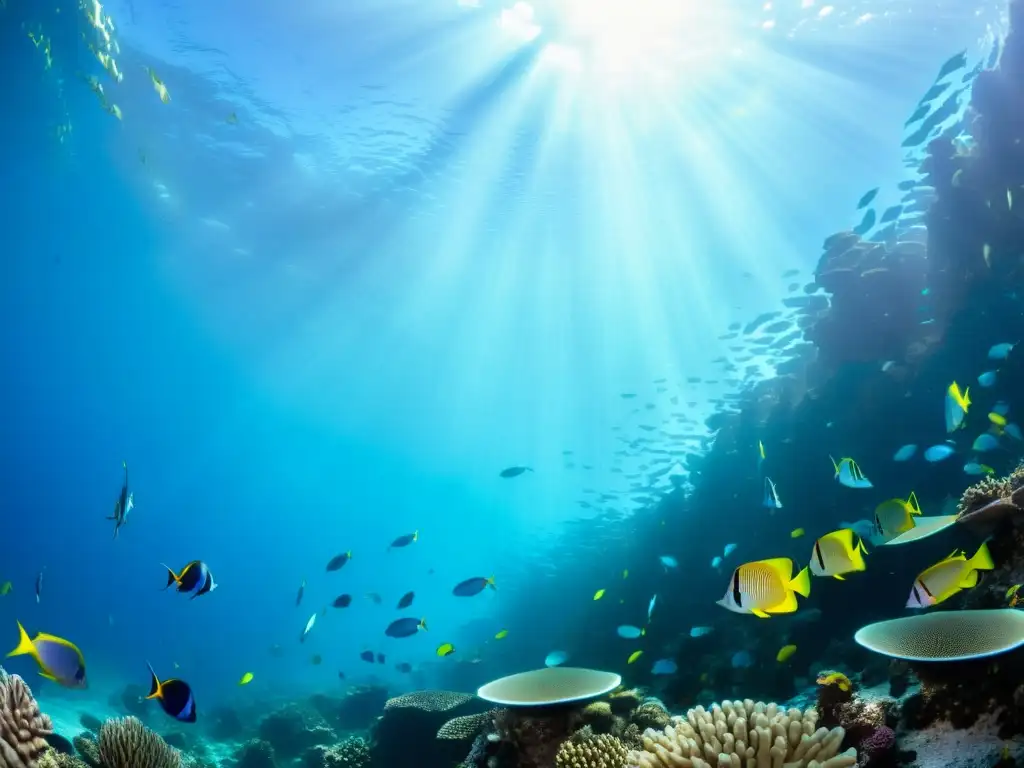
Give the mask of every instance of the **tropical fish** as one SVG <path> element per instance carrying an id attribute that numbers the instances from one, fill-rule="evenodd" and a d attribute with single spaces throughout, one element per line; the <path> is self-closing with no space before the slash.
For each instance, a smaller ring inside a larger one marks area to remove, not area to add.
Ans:
<path id="1" fill-rule="evenodd" d="M 956 431 L 962 427 L 971 402 L 969 396 L 969 387 L 962 392 L 955 380 L 947 389 L 945 404 L 945 415 L 946 431 L 950 433 Z"/>
<path id="2" fill-rule="evenodd" d="M 667 569 L 674 569 L 678 567 L 678 561 L 674 557 L 667 555 L 663 555 L 659 557 L 659 559 L 663 566 Z"/>
<path id="3" fill-rule="evenodd" d="M 777 493 L 775 485 L 767 475 L 764 479 L 764 485 L 763 506 L 772 510 L 781 509 L 783 505 Z"/>
<path id="4" fill-rule="evenodd" d="M 990 422 L 1000 428 L 1007 426 L 1007 421 L 1004 415 L 993 411 L 988 416 Z"/>
<path id="5" fill-rule="evenodd" d="M 993 570 L 994 565 L 986 543 L 982 543 L 973 557 L 968 559 L 962 550 L 956 550 L 949 556 L 921 572 L 914 582 L 906 606 L 910 608 L 926 608 L 939 604 L 964 589 L 972 588 L 978 584 L 979 570 Z"/>
<path id="6" fill-rule="evenodd" d="M 378 593 L 372 592 L 366 593 L 366 597 L 371 600 L 374 604 L 379 605 L 382 603 L 382 598 Z"/>
<path id="7" fill-rule="evenodd" d="M 1018 425 L 1013 423 L 1007 423 L 1004 428 L 1004 432 L 1016 440 L 1020 441 L 1024 441 L 1024 435 Z"/>
<path id="8" fill-rule="evenodd" d="M 629 656 L 627 660 L 627 664 L 631 664 L 638 660 L 642 656 L 643 652 L 642 650 L 636 650 Z"/>
<path id="9" fill-rule="evenodd" d="M 797 645 L 789 644 L 782 647 L 778 652 L 776 656 L 776 662 L 783 663 L 793 656 L 797 650 Z"/>
<path id="10" fill-rule="evenodd" d="M 190 686 L 184 681 L 177 679 L 169 679 L 161 682 L 152 667 L 147 663 L 151 676 L 151 684 L 149 693 L 145 698 L 150 700 L 154 699 L 158 700 L 163 710 L 169 715 L 182 722 L 195 722 L 197 717 L 194 697 Z"/>
<path id="11" fill-rule="evenodd" d="M 400 618 L 391 622 L 385 630 L 385 635 L 394 638 L 407 638 L 415 635 L 421 630 L 428 630 L 425 619 L 407 618 Z"/>
<path id="12" fill-rule="evenodd" d="M 914 527 L 914 515 L 921 515 L 921 510 L 915 493 L 911 492 L 907 500 L 895 498 L 883 502 L 876 507 L 874 518 L 875 528 L 880 535 L 885 538 L 892 538 Z"/>
<path id="13" fill-rule="evenodd" d="M 352 599 L 352 595 L 345 593 L 347 594 L 342 594 L 335 598 L 331 605 L 337 608 L 345 608 L 351 605 Z"/>
<path id="14" fill-rule="evenodd" d="M 737 548 L 739 544 L 733 543 L 729 543 L 725 545 L 723 552 L 723 558 L 728 558 Z"/>
<path id="15" fill-rule="evenodd" d="M 994 474 L 995 470 L 990 466 L 976 462 L 969 462 L 963 466 L 964 473 L 972 476 L 985 475 L 989 475 Z"/>
<path id="16" fill-rule="evenodd" d="M 314 613 L 309 619 L 306 624 L 304 629 L 300 637 L 300 643 L 303 642 L 314 626 L 317 618 L 317 613 Z"/>
<path id="17" fill-rule="evenodd" d="M 715 569 L 719 569 L 723 563 L 723 558 L 720 556 L 715 556 L 710 563 L 711 567 Z"/>
<path id="18" fill-rule="evenodd" d="M 802 537 L 805 533 L 805 530 L 802 528 L 796 528 L 790 532 L 790 537 L 794 539 Z"/>
<path id="19" fill-rule="evenodd" d="M 1021 584 L 1015 584 L 1008 588 L 1004 596 L 1008 599 L 1014 595 L 1020 590 Z"/>
<path id="20" fill-rule="evenodd" d="M 505 638 L 508 634 L 508 629 L 502 629 L 497 632 L 494 637 L 495 640 L 500 640 Z"/>
<path id="21" fill-rule="evenodd" d="M 380 664 L 382 664 L 386 663 L 386 658 L 385 654 L 378 652 L 376 655 L 376 662 Z"/>
<path id="22" fill-rule="evenodd" d="M 846 675 L 840 672 L 823 672 L 816 677 L 816 684 L 824 686 L 834 685 L 844 692 L 851 690 L 853 684 Z"/>
<path id="23" fill-rule="evenodd" d="M 477 595 L 487 587 L 496 590 L 496 588 L 493 575 L 492 577 L 475 577 L 462 581 L 453 588 L 452 594 L 456 596 L 468 597 Z"/>
<path id="24" fill-rule="evenodd" d="M 392 541 L 388 548 L 389 550 L 393 548 L 403 548 L 418 540 L 418 530 L 412 533 L 403 535 L 398 537 Z"/>
<path id="25" fill-rule="evenodd" d="M 851 572 L 862 571 L 866 568 L 863 557 L 867 552 L 861 539 L 854 545 L 854 532 L 849 529 L 840 529 L 820 537 L 813 545 L 809 567 L 813 575 L 824 577 L 830 576 L 843 581 L 843 575 Z"/>
<path id="26" fill-rule="evenodd" d="M 635 639 L 645 634 L 645 630 L 631 625 L 620 625 L 617 629 L 618 636 L 625 639 Z"/>
<path id="27" fill-rule="evenodd" d="M 38 605 L 41 601 L 41 597 L 43 580 L 43 570 L 40 570 L 35 581 L 34 589 L 35 599 Z"/>
<path id="28" fill-rule="evenodd" d="M 203 561 L 195 560 L 188 563 L 178 575 L 166 564 L 161 564 L 168 572 L 165 590 L 176 583 L 176 591 L 180 593 L 192 593 L 191 600 L 201 595 L 211 592 L 217 588 L 209 568 Z"/>
<path id="29" fill-rule="evenodd" d="M 896 451 L 893 456 L 893 461 L 900 462 L 906 461 L 912 458 L 916 454 L 917 448 L 917 444 L 906 444 Z"/>
<path id="30" fill-rule="evenodd" d="M 793 578 L 793 561 L 788 558 L 777 558 L 747 563 L 735 569 L 725 595 L 718 604 L 736 613 L 751 613 L 762 618 L 767 618 L 773 613 L 789 613 L 797 610 L 796 593 L 806 597 L 810 594 L 810 580 L 808 567 L 803 569 Z"/>
<path id="31" fill-rule="evenodd" d="M 876 187 L 866 192 L 860 199 L 857 204 L 856 209 L 861 210 L 868 206 L 875 198 L 880 190 L 880 188 Z"/>
<path id="32" fill-rule="evenodd" d="M 563 651 L 557 650 L 549 652 L 545 658 L 545 666 L 550 667 L 560 666 L 566 662 L 569 657 L 567 653 Z"/>
<path id="33" fill-rule="evenodd" d="M 533 472 L 532 468 L 525 466 L 512 466 L 502 470 L 499 474 L 499 477 L 507 479 L 516 477 L 528 472 Z"/>
<path id="34" fill-rule="evenodd" d="M 945 460 L 955 452 L 955 448 L 948 444 L 938 444 L 930 447 L 926 450 L 924 454 L 926 461 L 934 463 Z"/>
<path id="35" fill-rule="evenodd" d="M 992 346 L 988 352 L 988 358 L 992 360 L 1006 360 L 1015 345 L 1012 343 L 1000 343 Z"/>
<path id="36" fill-rule="evenodd" d="M 322 662 L 322 656 L 319 654 L 313 654 L 310 659 L 311 664 L 315 666 L 319 666 Z"/>
<path id="37" fill-rule="evenodd" d="M 676 674 L 678 667 L 677 663 L 672 659 L 660 659 L 655 662 L 652 668 L 652 675 L 669 675 Z"/>
<path id="38" fill-rule="evenodd" d="M 350 560 L 352 555 L 351 550 L 334 556 L 327 564 L 326 569 L 329 572 L 338 571 Z"/>
<path id="39" fill-rule="evenodd" d="M 368 650 L 360 653 L 360 659 L 366 662 L 370 663 L 374 663 L 375 657 L 373 652 Z"/>
<path id="40" fill-rule="evenodd" d="M 838 463 L 830 456 L 835 472 L 834 476 L 840 484 L 853 489 L 867 489 L 873 487 L 872 483 L 868 480 L 861 470 L 858 464 L 852 458 L 846 457 L 840 459 Z"/>
<path id="41" fill-rule="evenodd" d="M 36 662 L 40 669 L 41 676 L 68 688 L 83 689 L 87 687 L 85 660 L 80 650 L 72 643 L 62 638 L 44 633 L 38 633 L 33 640 L 18 621 L 19 642 L 16 648 L 8 654 L 8 658 L 27 654 Z"/>
<path id="42" fill-rule="evenodd" d="M 713 627 L 709 626 L 695 626 L 690 629 L 689 634 L 690 638 L 698 638 L 713 633 Z"/>
<path id="43" fill-rule="evenodd" d="M 250 672 L 244 673 L 239 681 L 238 685 L 243 686 L 248 684 L 254 679 L 254 675 Z"/>
<path id="44" fill-rule="evenodd" d="M 731 658 L 731 666 L 736 669 L 746 669 L 753 666 L 755 661 L 753 656 L 749 651 L 741 650 L 734 653 Z"/>
<path id="45" fill-rule="evenodd" d="M 934 82 L 939 82 L 949 75 L 958 70 L 967 66 L 967 51 L 966 49 L 952 56 L 942 65 Z"/>
<path id="46" fill-rule="evenodd" d="M 605 594 L 605 589 L 598 589 L 595 593 L 593 597 L 594 601 L 600 600 Z"/>
<path id="47" fill-rule="evenodd" d="M 977 377 L 978 384 L 983 387 L 988 388 L 995 385 L 997 378 L 997 373 L 994 371 L 988 371 L 981 374 Z"/>
<path id="48" fill-rule="evenodd" d="M 114 536 L 116 540 L 120 528 L 124 526 L 133 507 L 133 493 L 129 492 L 128 473 L 126 462 L 123 462 L 124 477 L 122 487 L 118 497 L 115 503 L 113 514 L 106 519 L 115 521 Z"/>
<path id="49" fill-rule="evenodd" d="M 399 609 L 403 609 L 409 607 L 412 603 L 416 594 L 412 591 L 409 591 L 402 596 L 398 602 L 396 608 Z"/>
<path id="50" fill-rule="evenodd" d="M 648 624 L 650 624 L 655 606 L 657 601 L 657 594 L 652 596 L 652 597 L 649 603 L 647 614 L 647 620 Z"/>
<path id="51" fill-rule="evenodd" d="M 992 434 L 987 432 L 978 436 L 972 445 L 972 450 L 979 452 L 987 452 L 996 449 L 999 445 L 998 438 Z"/>
<path id="52" fill-rule="evenodd" d="M 758 442 L 758 466 L 759 470 L 765 459 L 766 455 L 765 448 L 763 443 L 760 439 Z"/>
<path id="53" fill-rule="evenodd" d="M 304 591 L 306 584 L 305 580 L 303 579 L 298 590 L 295 603 L 297 608 L 301 603 L 304 595 Z"/>

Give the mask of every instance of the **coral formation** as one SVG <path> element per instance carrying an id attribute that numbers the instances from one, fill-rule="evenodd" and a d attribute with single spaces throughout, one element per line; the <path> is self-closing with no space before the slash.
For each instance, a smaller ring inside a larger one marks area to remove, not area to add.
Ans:
<path id="1" fill-rule="evenodd" d="M 72 740 L 75 750 L 87 764 L 93 768 L 102 768 L 102 763 L 98 745 L 94 737 L 88 734 L 81 734 Z"/>
<path id="2" fill-rule="evenodd" d="M 555 757 L 555 768 L 621 768 L 625 766 L 628 750 L 621 740 L 608 734 L 596 734 L 578 732 L 560 746 Z"/>
<path id="3" fill-rule="evenodd" d="M 275 755 L 286 758 L 297 757 L 313 746 L 331 744 L 336 741 L 336 734 L 325 725 L 322 718 L 317 714 L 304 711 L 295 706 L 288 706 L 270 713 L 260 721 L 258 728 L 258 737 L 269 743 L 273 748 Z"/>
<path id="4" fill-rule="evenodd" d="M 33 768 L 38 760 L 48 748 L 47 738 L 53 731 L 51 720 L 42 713 L 29 687 L 19 675 L 7 675 L 0 668 L 0 766 L 7 768 Z"/>
<path id="5" fill-rule="evenodd" d="M 568 707 L 504 709 L 495 717 L 496 738 L 506 749 L 516 755 L 516 764 L 522 768 L 546 768 L 552 765 L 560 746 L 572 736 L 582 724 L 582 713 L 578 708 Z"/>
<path id="6" fill-rule="evenodd" d="M 991 530 L 1009 515 L 1024 512 L 1024 464 L 1021 464 L 1005 477 L 986 477 L 963 492 L 958 507 L 958 522 L 977 527 L 981 530 Z"/>
<path id="7" fill-rule="evenodd" d="M 471 694 L 447 691 L 416 691 L 396 697 L 387 700 L 384 707 L 385 711 L 394 709 L 409 708 L 417 709 L 426 712 L 446 712 L 473 701 L 475 697 Z"/>
<path id="8" fill-rule="evenodd" d="M 471 741 L 491 726 L 497 710 L 492 710 L 485 712 L 453 718 L 445 723 L 438 731 L 436 738 L 441 739 Z"/>
<path id="9" fill-rule="evenodd" d="M 643 749 L 630 751 L 626 764 L 640 768 L 703 768 L 708 765 L 729 768 L 779 768 L 783 766 L 817 768 L 845 768 L 857 762 L 856 749 L 838 752 L 846 732 L 841 728 L 816 728 L 818 714 L 813 708 L 802 712 L 796 709 L 785 710 L 774 704 L 748 701 L 725 701 L 708 711 L 700 706 L 688 711 L 685 719 L 678 718 L 661 732 L 650 730 L 643 734 Z"/>
<path id="10" fill-rule="evenodd" d="M 78 758 L 73 755 L 68 754 L 51 749 L 44 752 L 37 762 L 37 768 L 88 768 L 89 764 Z"/>
<path id="11" fill-rule="evenodd" d="M 242 744 L 234 754 L 234 768 L 277 768 L 274 750 L 270 743 L 259 739 L 252 739 Z"/>
<path id="12" fill-rule="evenodd" d="M 148 728 L 135 717 L 130 716 L 106 721 L 100 729 L 98 747 L 101 762 L 105 768 L 181 768 L 181 756 L 178 750 L 171 747 L 156 733 Z"/>
<path id="13" fill-rule="evenodd" d="M 370 751 L 367 743 L 363 738 L 354 737 L 345 740 L 338 744 L 329 747 L 321 746 L 314 747 L 307 752 L 304 761 L 307 768 L 366 768 L 370 763 Z"/>
<path id="14" fill-rule="evenodd" d="M 466 757 L 466 739 L 454 738 L 437 738 L 443 727 L 450 727 L 454 732 L 465 725 L 461 718 L 479 713 L 486 708 L 484 702 L 472 695 L 445 691 L 420 691 L 393 698 L 388 701 L 381 716 L 371 729 L 370 751 L 371 763 L 378 768 L 418 768 L 424 765 L 454 764 Z M 416 750 L 409 750 L 408 744 L 417 744 Z"/>

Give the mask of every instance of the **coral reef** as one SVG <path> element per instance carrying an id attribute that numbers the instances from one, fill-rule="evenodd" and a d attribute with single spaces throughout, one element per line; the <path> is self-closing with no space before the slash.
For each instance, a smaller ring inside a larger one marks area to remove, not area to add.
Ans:
<path id="1" fill-rule="evenodd" d="M 961 496 L 957 511 L 959 522 L 987 531 L 995 527 L 1006 518 L 1024 512 L 1024 463 L 1004 477 L 996 478 L 990 476 L 967 488 Z"/>
<path id="2" fill-rule="evenodd" d="M 252 739 L 242 744 L 236 751 L 233 758 L 235 768 L 277 768 L 274 750 L 270 743 L 259 739 Z"/>
<path id="3" fill-rule="evenodd" d="M 462 726 L 462 722 L 451 725 L 452 721 L 483 712 L 487 705 L 473 695 L 446 691 L 420 691 L 389 699 L 382 714 L 371 729 L 370 750 L 370 763 L 377 768 L 419 768 L 424 765 L 456 764 L 466 756 L 466 738 L 437 738 L 444 726 L 454 730 Z M 409 750 L 408 744 L 417 744 L 416 750 Z"/>
<path id="4" fill-rule="evenodd" d="M 370 753 L 368 743 L 363 738 L 353 737 L 331 747 L 317 746 L 307 751 L 303 761 L 308 768 L 366 768 L 370 763 Z"/>
<path id="5" fill-rule="evenodd" d="M 297 757 L 310 748 L 319 745 L 328 745 L 334 743 L 337 737 L 333 731 L 324 724 L 323 720 L 319 715 L 305 712 L 297 706 L 287 706 L 269 714 L 260 721 L 258 728 L 258 737 L 273 747 L 275 755 L 285 758 Z"/>
<path id="6" fill-rule="evenodd" d="M 785 710 L 776 705 L 746 700 L 742 702 L 725 701 L 708 711 L 701 707 L 689 710 L 685 719 L 679 718 L 662 731 L 649 730 L 643 734 L 643 749 L 630 751 L 626 764 L 640 768 L 703 768 L 708 765 L 736 768 L 778 768 L 782 766 L 844 768 L 857 762 L 856 749 L 838 752 L 846 732 L 841 728 L 817 728 L 818 712 L 812 708 L 802 712 L 796 709 Z"/>
<path id="7" fill-rule="evenodd" d="M 68 754 L 51 749 L 43 753 L 37 763 L 37 768 L 89 768 L 89 764 L 71 754 Z"/>
<path id="8" fill-rule="evenodd" d="M 310 697 L 310 704 L 324 719 L 329 726 L 342 731 L 363 730 L 369 728 L 387 702 L 388 696 L 387 688 L 379 685 L 354 685 L 349 687 L 341 697 L 329 696 L 320 693 Z"/>
<path id="9" fill-rule="evenodd" d="M 102 763 L 98 743 L 94 738 L 87 734 L 81 734 L 74 738 L 72 742 L 76 752 L 92 768 L 102 768 Z M 101 729 L 97 728 L 97 732 Z"/>
<path id="10" fill-rule="evenodd" d="M 487 730 L 493 723 L 497 710 L 490 711 L 453 718 L 440 727 L 436 735 L 437 739 L 472 741 L 479 735 Z"/>
<path id="11" fill-rule="evenodd" d="M 582 712 L 577 708 L 569 707 L 532 708 L 500 710 L 494 721 L 498 741 L 504 749 L 516 754 L 516 764 L 522 768 L 546 768 L 554 763 L 556 755 L 561 745 L 571 737 L 582 724 Z"/>
<path id="12" fill-rule="evenodd" d="M 559 747 L 555 757 L 555 768 L 623 768 L 626 762 L 628 750 L 621 740 L 608 734 L 596 734 L 580 731 Z"/>
<path id="13" fill-rule="evenodd" d="M 42 713 L 29 687 L 19 675 L 7 675 L 0 668 L 0 766 L 7 768 L 33 768 L 49 746 L 46 738 L 54 732 L 49 718 Z"/>
<path id="14" fill-rule="evenodd" d="M 157 734 L 145 726 L 137 718 L 129 716 L 125 718 L 109 720 L 100 728 L 98 747 L 101 762 L 105 768 L 181 768 L 181 755 L 178 750 L 171 747 Z"/>

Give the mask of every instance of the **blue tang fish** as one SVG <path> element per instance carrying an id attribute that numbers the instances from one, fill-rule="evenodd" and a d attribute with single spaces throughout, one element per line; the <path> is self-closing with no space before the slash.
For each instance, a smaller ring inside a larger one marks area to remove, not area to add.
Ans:
<path id="1" fill-rule="evenodd" d="M 474 596 L 480 593 L 486 588 L 496 589 L 493 575 L 492 577 L 475 577 L 462 581 L 453 588 L 452 594 L 456 596 L 463 596 L 465 597 Z"/>
<path id="2" fill-rule="evenodd" d="M 426 619 L 402 618 L 394 621 L 389 624 L 385 631 L 385 635 L 396 638 L 405 638 L 410 637 L 416 634 L 421 630 L 427 630 Z"/>
<path id="3" fill-rule="evenodd" d="M 18 621 L 19 636 L 19 645 L 7 657 L 27 655 L 32 657 L 40 668 L 41 676 L 68 688 L 83 689 L 87 687 L 85 661 L 82 653 L 74 644 L 62 638 L 40 632 L 33 640 Z"/>
<path id="4" fill-rule="evenodd" d="M 163 710 L 169 715 L 182 722 L 195 722 L 197 718 L 195 700 L 190 686 L 184 681 L 177 679 L 169 679 L 161 682 L 152 667 L 147 663 L 151 676 L 150 692 L 145 698 L 158 700 Z"/>
<path id="5" fill-rule="evenodd" d="M 160 564 L 168 570 L 167 582 L 164 589 L 168 588 L 173 584 L 177 584 L 176 591 L 180 593 L 191 593 L 193 599 L 216 589 L 217 585 L 214 581 L 210 570 L 206 564 L 196 559 L 187 564 L 178 575 L 166 564 Z"/>

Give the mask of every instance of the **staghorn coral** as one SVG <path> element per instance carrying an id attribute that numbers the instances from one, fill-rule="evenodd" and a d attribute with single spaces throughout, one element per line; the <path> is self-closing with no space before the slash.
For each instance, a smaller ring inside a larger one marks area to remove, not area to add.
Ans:
<path id="1" fill-rule="evenodd" d="M 619 739 L 608 734 L 594 734 L 583 729 L 561 745 L 555 757 L 555 768 L 624 768 L 628 752 L 626 745 Z"/>
<path id="2" fill-rule="evenodd" d="M 685 719 L 678 718 L 661 732 L 649 730 L 643 736 L 643 749 L 629 752 L 627 765 L 637 768 L 705 768 L 710 765 L 719 768 L 834 768 L 848 768 L 857 762 L 856 750 L 838 751 L 846 732 L 841 728 L 816 728 L 818 714 L 813 708 L 801 713 L 798 709 L 785 710 L 774 704 L 755 703 L 749 699 L 742 702 L 725 701 L 708 711 L 701 707 L 689 710 Z"/>
<path id="3" fill-rule="evenodd" d="M 157 733 L 147 728 L 138 718 L 130 716 L 125 718 L 108 720 L 102 726 L 99 733 L 98 746 L 101 761 L 105 768 L 181 768 L 181 753 L 169 746 Z"/>
<path id="4" fill-rule="evenodd" d="M 471 741 L 491 726 L 496 710 L 490 711 L 457 717 L 447 721 L 437 732 L 436 738 L 440 739 L 453 740 Z"/>
<path id="5" fill-rule="evenodd" d="M 402 708 L 413 708 L 428 712 L 443 712 L 451 710 L 463 705 L 475 699 L 472 694 L 446 691 L 417 691 L 388 699 L 383 709 L 388 710 Z"/>
<path id="6" fill-rule="evenodd" d="M 38 760 L 48 748 L 47 737 L 53 733 L 52 724 L 49 718 L 42 713 L 29 687 L 19 675 L 7 675 L 0 668 L 0 768 L 34 768 Z"/>

